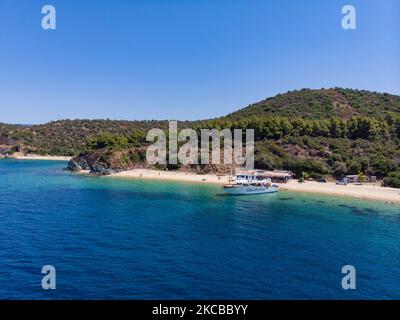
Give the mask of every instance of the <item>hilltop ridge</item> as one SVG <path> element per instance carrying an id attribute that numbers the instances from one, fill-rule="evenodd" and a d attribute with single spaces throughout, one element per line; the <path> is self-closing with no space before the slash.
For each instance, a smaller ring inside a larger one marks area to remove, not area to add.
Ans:
<path id="1" fill-rule="evenodd" d="M 360 90 L 334 88 L 317 90 L 305 89 L 292 91 L 262 100 L 225 116 L 213 119 L 194 121 L 179 121 L 179 128 L 191 127 L 197 130 L 203 128 L 230 129 L 239 128 L 243 129 L 250 128 L 255 130 L 255 166 L 261 169 L 286 169 L 294 171 L 298 176 L 313 177 L 331 176 L 340 177 L 346 174 L 372 175 L 386 179 L 387 185 L 400 187 L 400 96 Z M 86 167 L 88 161 L 105 172 L 116 169 L 127 169 L 146 166 L 143 162 L 146 147 L 145 136 L 147 131 L 152 128 L 168 129 L 168 121 L 66 120 L 60 120 L 41 125 L 23 126 L 0 124 L 0 154 L 17 152 L 71 156 L 80 155 L 81 163 Z M 205 168 L 219 173 L 227 169 L 220 166 Z M 170 169 L 188 169 L 178 165 Z M 204 172 L 203 168 L 193 168 L 198 172 Z"/>
<path id="2" fill-rule="evenodd" d="M 249 118 L 278 117 L 308 119 L 312 120 L 338 118 L 347 120 L 354 116 L 367 116 L 381 118 L 390 115 L 400 115 L 400 96 L 359 90 L 334 88 L 317 90 L 307 89 L 292 91 L 262 100 L 225 116 L 217 118 L 194 121 L 179 121 L 180 127 L 193 127 L 208 126 L 214 121 L 242 121 Z M 140 130 L 145 132 L 152 128 L 166 128 L 169 122 L 156 120 L 136 121 L 99 119 L 95 120 L 78 119 L 74 120 L 60 120 L 38 125 L 12 125 L 0 123 L 0 136 L 3 140 L 7 138 L 10 146 L 20 146 L 28 152 L 35 152 L 40 154 L 65 155 L 71 156 L 77 154 L 85 149 L 86 139 L 91 136 L 104 132 L 115 134 L 129 135 L 132 130 Z M 3 146 L 3 153 L 5 144 L 0 143 Z"/>
<path id="3" fill-rule="evenodd" d="M 353 116 L 383 116 L 391 112 L 400 114 L 400 96 L 384 93 L 372 92 L 364 90 L 358 90 L 338 88 L 333 88 L 329 89 L 305 89 L 292 91 L 262 100 L 230 114 L 226 116 L 227 118 L 238 119 L 244 116 L 277 115 L 291 117 L 297 116 L 318 119 L 333 117 L 337 117 L 349 119 Z"/>

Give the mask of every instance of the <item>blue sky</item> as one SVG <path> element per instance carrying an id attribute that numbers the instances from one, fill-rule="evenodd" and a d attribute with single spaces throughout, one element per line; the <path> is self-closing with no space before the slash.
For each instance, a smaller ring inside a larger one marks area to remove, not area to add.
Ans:
<path id="1" fill-rule="evenodd" d="M 161 119 L 199 119 L 220 116 L 264 98 L 295 89 L 341 86 L 400 94 L 400 1 L 396 0 L 296 0 L 113 0 L 45 0 L 0 0 L 0 122 L 19 123 L 41 123 L 62 118 Z M 57 10 L 57 30 L 45 31 L 41 28 L 41 7 L 46 4 L 53 4 Z M 351 31 L 341 29 L 341 7 L 346 4 L 353 4 L 357 10 L 357 30 Z"/>

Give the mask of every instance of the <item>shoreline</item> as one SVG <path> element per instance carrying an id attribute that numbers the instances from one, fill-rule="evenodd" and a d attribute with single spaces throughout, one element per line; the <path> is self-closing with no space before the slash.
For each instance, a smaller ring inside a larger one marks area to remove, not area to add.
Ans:
<path id="1" fill-rule="evenodd" d="M 17 156 L 7 157 L 6 157 L 2 159 L 21 160 L 39 160 L 58 161 L 68 161 L 72 159 L 74 157 L 66 156 L 51 156 L 31 155 L 25 155 L 27 156 L 19 155 L 15 155 Z"/>
<path id="2" fill-rule="evenodd" d="M 366 183 L 362 185 L 358 185 L 350 184 L 346 186 L 341 185 L 337 185 L 334 182 L 320 183 L 313 181 L 309 181 L 304 183 L 300 183 L 296 180 L 292 180 L 285 184 L 278 184 L 282 190 L 312 194 L 328 195 L 362 200 L 371 200 L 393 204 L 395 203 L 400 204 L 400 189 L 382 187 L 382 186 L 370 184 Z"/>
<path id="3" fill-rule="evenodd" d="M 337 185 L 333 182 L 319 183 L 311 180 L 300 184 L 297 180 L 291 180 L 287 183 L 276 183 L 280 188 L 281 191 L 287 191 L 344 197 L 362 200 L 371 200 L 390 203 L 396 203 L 400 204 L 400 189 L 388 188 L 373 184 L 366 183 L 362 185 L 358 185 L 350 184 L 346 186 L 341 185 Z M 147 169 L 136 169 L 128 171 L 117 172 L 105 177 L 115 178 L 132 179 L 138 180 L 142 179 L 149 180 L 171 181 L 180 182 L 201 184 L 224 185 L 230 183 L 234 176 L 219 176 L 212 174 L 200 174 L 177 171 L 162 171 Z M 12 157 L 4 159 L 27 160 L 70 161 L 73 157 L 67 156 L 56 156 L 28 154 L 29 155 L 14 154 Z M 78 174 L 89 174 L 89 171 L 82 170 Z"/>
<path id="4" fill-rule="evenodd" d="M 400 189 L 387 188 L 372 184 L 354 185 L 350 184 L 346 186 L 338 185 L 332 182 L 322 183 L 311 181 L 300 183 L 296 180 L 292 180 L 287 183 L 276 183 L 280 188 L 281 191 L 288 191 L 344 197 L 362 200 L 372 200 L 391 203 L 400 203 Z M 139 179 L 152 180 L 173 181 L 182 182 L 221 185 L 228 184 L 232 176 L 218 176 L 209 174 L 201 175 L 176 171 L 161 171 L 145 169 L 136 169 L 129 171 L 124 171 L 106 176 L 112 178 L 119 178 L 141 180 Z"/>
<path id="5" fill-rule="evenodd" d="M 197 183 L 208 184 L 221 185 L 228 184 L 230 179 L 232 179 L 232 176 L 219 176 L 211 174 L 204 174 L 204 175 L 193 173 L 184 172 L 176 171 L 162 171 L 147 169 L 135 169 L 128 171 L 123 171 L 118 173 L 114 173 L 105 177 L 114 177 L 141 180 L 139 179 L 154 180 L 171 181 L 184 182 Z"/>

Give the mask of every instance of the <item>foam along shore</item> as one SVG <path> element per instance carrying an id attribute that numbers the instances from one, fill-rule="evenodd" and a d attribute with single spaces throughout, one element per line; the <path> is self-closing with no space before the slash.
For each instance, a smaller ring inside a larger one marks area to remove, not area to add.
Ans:
<path id="1" fill-rule="evenodd" d="M 45 156 L 39 155 L 35 155 L 29 154 L 31 155 L 16 155 L 11 157 L 11 159 L 26 160 L 41 160 L 60 161 L 68 161 L 72 159 L 72 157 L 66 156 L 55 156 L 43 155 Z"/>
<path id="2" fill-rule="evenodd" d="M 347 185 L 348 186 L 337 185 L 333 182 L 321 183 L 310 181 L 304 183 L 300 183 L 296 180 L 292 180 L 287 183 L 278 184 L 282 191 L 289 191 L 309 193 L 323 194 L 335 196 L 343 196 L 361 199 L 376 200 L 394 203 L 400 203 L 400 189 L 388 188 L 381 187 L 379 184 Z M 110 175 L 109 177 L 115 177 L 137 179 L 151 179 L 169 181 L 176 181 L 196 183 L 212 184 L 223 185 L 229 183 L 233 176 L 227 176 L 205 175 L 175 171 L 162 171 L 143 169 L 138 169 L 134 170 L 121 172 Z"/>

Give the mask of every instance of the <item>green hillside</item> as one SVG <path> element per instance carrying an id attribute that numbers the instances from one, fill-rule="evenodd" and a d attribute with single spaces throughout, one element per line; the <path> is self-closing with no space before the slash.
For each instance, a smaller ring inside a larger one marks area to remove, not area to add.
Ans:
<path id="1" fill-rule="evenodd" d="M 231 119 L 239 119 L 250 116 L 275 115 L 290 117 L 296 116 L 300 117 L 318 119 L 333 117 L 338 117 L 348 119 L 354 116 L 369 116 L 380 117 L 392 112 L 400 114 L 400 97 L 384 93 L 380 93 L 347 89 L 336 88 L 332 89 L 325 89 L 315 90 L 305 89 L 297 91 L 293 91 L 263 100 L 240 110 L 229 115 L 227 117 Z"/>
<path id="2" fill-rule="evenodd" d="M 85 150 L 87 140 L 89 137 L 98 135 L 104 133 L 119 134 L 129 136 L 133 130 L 141 130 L 145 132 L 152 128 L 157 127 L 163 128 L 167 126 L 168 121 L 157 121 L 153 120 L 147 121 L 127 121 L 105 120 L 62 120 L 50 122 L 42 125 L 36 125 L 27 127 L 15 126 L 4 126 L 4 129 L 0 124 L 0 134 L 4 137 L 10 138 L 23 148 L 26 152 L 31 153 L 74 156 Z"/>
<path id="3" fill-rule="evenodd" d="M 255 164 L 258 169 L 286 169 L 294 171 L 298 176 L 318 177 L 331 176 L 339 178 L 346 174 L 374 175 L 380 178 L 385 178 L 386 185 L 400 187 L 400 97 L 384 93 L 335 88 L 331 89 L 312 90 L 307 89 L 285 93 L 264 100 L 220 118 L 179 123 L 180 128 L 191 127 L 198 130 L 202 128 L 254 129 L 256 142 Z M 0 153 L 20 151 L 33 153 L 59 155 L 77 155 L 81 152 L 103 154 L 101 166 L 105 168 L 117 165 L 122 168 L 130 168 L 138 158 L 143 163 L 144 135 L 151 128 L 167 129 L 167 121 L 126 121 L 104 120 L 62 120 L 34 126 L 16 126 L 0 124 Z M 119 163 L 125 159 L 127 163 Z M 134 148 L 141 148 L 140 152 Z"/>

